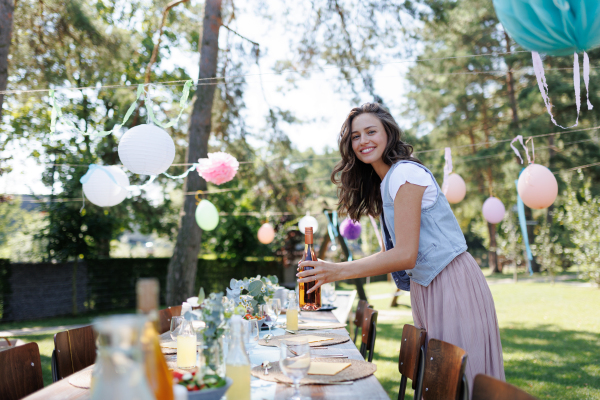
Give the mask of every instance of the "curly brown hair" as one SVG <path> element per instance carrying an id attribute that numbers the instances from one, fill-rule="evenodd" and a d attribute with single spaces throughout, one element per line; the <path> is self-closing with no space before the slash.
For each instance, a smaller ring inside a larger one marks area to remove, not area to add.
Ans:
<path id="1" fill-rule="evenodd" d="M 352 220 L 359 221 L 362 215 L 371 215 L 377 217 L 382 213 L 382 201 L 380 191 L 381 178 L 375 172 L 371 165 L 358 160 L 352 148 L 351 132 L 353 119 L 361 114 L 368 113 L 377 117 L 381 122 L 387 134 L 387 143 L 382 156 L 385 163 L 390 166 L 401 160 L 409 160 L 422 164 L 416 157 L 412 156 L 413 147 L 401 140 L 402 131 L 390 113 L 378 103 L 366 103 L 358 107 L 353 108 L 348 115 L 342 126 L 338 141 L 341 159 L 336 165 L 331 175 L 331 181 L 338 186 L 338 206 L 341 213 L 348 214 Z"/>

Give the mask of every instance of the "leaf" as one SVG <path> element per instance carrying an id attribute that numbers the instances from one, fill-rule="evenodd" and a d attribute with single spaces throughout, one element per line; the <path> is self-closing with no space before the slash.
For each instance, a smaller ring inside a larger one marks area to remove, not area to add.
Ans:
<path id="1" fill-rule="evenodd" d="M 198 303 L 201 304 L 205 299 L 205 293 L 203 287 L 201 287 L 199 291 L 198 298 Z"/>
<path id="2" fill-rule="evenodd" d="M 263 287 L 263 283 L 260 281 L 252 281 L 248 286 L 248 290 L 250 294 L 250 295 L 255 296 L 259 294 L 260 294 L 261 288 Z"/>
<path id="3" fill-rule="evenodd" d="M 230 281 L 230 287 L 231 289 L 235 289 L 235 288 L 237 281 L 236 279 L 232 278 Z"/>

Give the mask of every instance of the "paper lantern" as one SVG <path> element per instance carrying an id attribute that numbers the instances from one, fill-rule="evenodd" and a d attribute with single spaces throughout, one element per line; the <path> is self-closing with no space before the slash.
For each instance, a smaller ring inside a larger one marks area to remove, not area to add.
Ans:
<path id="1" fill-rule="evenodd" d="M 533 209 L 541 209 L 546 208 L 553 204 L 558 194 L 558 185 L 555 177 L 549 169 L 539 164 L 531 164 L 524 169 L 519 177 L 517 186 L 518 192 L 524 204 Z"/>
<path id="2" fill-rule="evenodd" d="M 141 124 L 127 131 L 119 141 L 118 150 L 119 157 L 124 166 L 133 173 L 147 175 L 158 175 L 166 171 L 173 162 L 175 155 L 175 146 L 173 141 L 167 132 L 155 125 L 149 124 Z"/>
<path id="3" fill-rule="evenodd" d="M 195 213 L 196 223 L 205 231 L 210 231 L 216 228 L 219 221 L 219 217 L 218 212 L 215 206 L 209 201 L 202 199 L 198 205 Z"/>
<path id="4" fill-rule="evenodd" d="M 340 225 L 340 234 L 348 240 L 355 240 L 359 238 L 361 233 L 361 226 L 360 222 L 356 221 L 352 221 L 350 218 L 346 218 Z"/>
<path id="5" fill-rule="evenodd" d="M 126 174 L 121 168 L 114 166 L 101 166 L 91 165 L 86 175 L 82 178 L 83 190 L 86 198 L 92 203 L 101 207 L 107 207 L 114 206 L 122 202 L 126 197 L 128 192 L 129 180 Z"/>
<path id="6" fill-rule="evenodd" d="M 305 234 L 305 228 L 308 227 L 312 227 L 313 229 L 313 234 L 317 232 L 318 227 L 318 223 L 316 219 L 308 214 L 301 219 L 300 220 L 298 226 L 300 231 L 304 234 Z"/>
<path id="7" fill-rule="evenodd" d="M 442 191 L 449 203 L 454 204 L 458 203 L 463 200 L 466 194 L 466 185 L 462 177 L 456 173 L 452 173 L 445 179 L 442 187 Z"/>
<path id="8" fill-rule="evenodd" d="M 507 33 L 520 45 L 529 50 L 556 56 L 568 55 L 578 52 L 588 50 L 600 45 L 600 2 L 596 0 L 493 0 L 494 6 L 498 17 Z"/>
<path id="9" fill-rule="evenodd" d="M 495 197 L 489 197 L 483 204 L 482 208 L 482 212 L 485 219 L 491 224 L 496 224 L 500 222 L 503 218 L 505 214 L 505 208 L 501 200 Z"/>
<path id="10" fill-rule="evenodd" d="M 275 237 L 275 233 L 274 229 L 272 225 L 268 223 L 265 223 L 259 228 L 257 236 L 259 241 L 264 244 L 268 244 L 272 242 L 273 241 Z"/>

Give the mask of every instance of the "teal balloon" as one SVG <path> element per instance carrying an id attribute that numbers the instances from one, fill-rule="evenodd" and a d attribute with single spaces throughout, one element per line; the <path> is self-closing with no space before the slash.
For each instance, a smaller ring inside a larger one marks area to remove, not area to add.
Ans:
<path id="1" fill-rule="evenodd" d="M 520 45 L 528 50 L 555 56 L 562 56 L 589 50 L 600 45 L 600 0 L 494 0 L 493 3 L 498 17 L 507 33 Z"/>
<path id="2" fill-rule="evenodd" d="M 201 200 L 197 207 L 195 214 L 196 221 L 200 228 L 206 231 L 210 231 L 215 229 L 219 221 L 219 217 L 218 212 L 216 208 L 210 201 L 206 200 Z"/>

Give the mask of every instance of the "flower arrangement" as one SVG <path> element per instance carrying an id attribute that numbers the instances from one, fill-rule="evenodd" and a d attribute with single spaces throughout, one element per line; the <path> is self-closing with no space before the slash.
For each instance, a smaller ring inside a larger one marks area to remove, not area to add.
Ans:
<path id="1" fill-rule="evenodd" d="M 277 276 L 273 276 L 261 277 L 259 274 L 258 276 L 241 280 L 231 279 L 230 284 L 230 288 L 226 288 L 227 297 L 234 302 L 235 306 L 241 305 L 247 309 L 253 308 L 256 311 L 257 305 L 266 303 L 266 298 L 272 297 L 276 290 L 278 284 L 278 280 Z"/>

